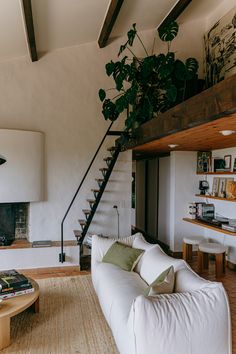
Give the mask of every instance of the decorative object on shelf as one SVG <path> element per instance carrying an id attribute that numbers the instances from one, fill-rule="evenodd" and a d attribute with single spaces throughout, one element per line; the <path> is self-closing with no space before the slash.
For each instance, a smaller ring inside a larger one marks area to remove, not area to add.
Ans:
<path id="1" fill-rule="evenodd" d="M 219 177 L 215 177 L 213 178 L 212 191 L 212 196 L 216 197 L 218 196 L 219 186 L 220 179 Z"/>
<path id="2" fill-rule="evenodd" d="M 224 178 L 221 177 L 219 183 L 219 187 L 218 196 L 222 198 L 225 198 L 226 196 L 226 180 L 228 179 Z"/>
<path id="3" fill-rule="evenodd" d="M 136 29 L 136 24 L 133 24 L 131 29 L 127 32 L 127 41 L 120 48 L 118 55 L 122 54 L 125 50 L 132 54 L 131 58 L 124 56 L 121 60 L 116 62 L 112 61 L 106 64 L 106 74 L 112 77 L 116 87 L 107 90 L 99 89 L 99 97 L 102 103 L 102 112 L 105 119 L 115 121 L 122 113 L 127 111 L 127 117 L 125 121 L 126 131 L 132 131 L 143 123 L 153 118 L 186 99 L 200 92 L 204 88 L 197 85 L 204 80 L 198 80 L 198 61 L 194 58 L 189 58 L 184 62 L 176 58 L 176 52 L 170 52 L 170 44 L 177 35 L 179 28 L 177 22 L 173 21 L 163 26 L 158 30 L 159 38 L 163 41 L 167 43 L 167 54 L 154 54 L 155 41 L 152 49 L 152 53 L 148 53 Z M 145 57 L 141 58 L 135 55 L 132 46 L 136 37 L 139 41 L 145 53 Z M 113 96 L 107 97 L 108 92 L 116 92 Z"/>
<path id="4" fill-rule="evenodd" d="M 213 159 L 213 172 L 224 172 L 225 170 L 225 160 L 223 158 L 215 157 Z"/>
<path id="5" fill-rule="evenodd" d="M 205 202 L 203 203 L 197 203 L 197 218 L 204 219 L 214 219 L 215 213 L 215 208 L 214 204 L 205 203 Z"/>
<path id="6" fill-rule="evenodd" d="M 197 173 L 209 172 L 211 169 L 211 158 L 212 154 L 211 151 L 204 152 L 200 151 L 198 151 L 197 156 Z"/>
<path id="7" fill-rule="evenodd" d="M 228 183 L 226 185 L 226 194 L 228 198 L 236 199 L 236 181 L 228 181 Z"/>
<path id="8" fill-rule="evenodd" d="M 199 181 L 199 186 L 200 194 L 202 195 L 206 195 L 206 191 L 209 189 L 209 185 L 208 181 L 204 180 L 200 180 L 202 181 Z"/>
<path id="9" fill-rule="evenodd" d="M 231 171 L 232 156 L 230 155 L 225 155 L 224 158 L 225 166 L 225 170 L 227 171 Z"/>
<path id="10" fill-rule="evenodd" d="M 197 207 L 196 203 L 194 202 L 190 203 L 189 202 L 188 211 L 191 219 L 196 219 Z"/>
<path id="11" fill-rule="evenodd" d="M 218 21 L 214 25 L 204 36 L 205 46 L 205 63 L 206 79 L 207 87 L 212 86 L 222 80 L 227 76 L 234 74 L 236 72 L 235 51 L 235 44 L 236 28 L 235 24 L 236 12 L 236 7 L 234 7 L 224 16 Z"/>
<path id="12" fill-rule="evenodd" d="M 228 192 L 228 185 L 230 182 L 234 182 L 234 179 L 232 178 L 226 178 L 226 198 L 230 198 L 230 196 Z"/>

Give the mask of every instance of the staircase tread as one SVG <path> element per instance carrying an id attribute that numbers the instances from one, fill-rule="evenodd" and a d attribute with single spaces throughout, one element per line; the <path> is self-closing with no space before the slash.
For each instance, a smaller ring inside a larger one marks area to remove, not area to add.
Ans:
<path id="1" fill-rule="evenodd" d="M 113 157 L 107 157 L 102 160 L 106 161 L 110 161 L 113 160 Z"/>
<path id="2" fill-rule="evenodd" d="M 105 170 L 108 171 L 108 168 L 101 168 L 98 170 L 103 171 Z"/>
<path id="3" fill-rule="evenodd" d="M 79 220 L 80 225 L 84 225 L 88 222 L 87 221 L 83 219 L 79 219 L 78 222 Z"/>
<path id="4" fill-rule="evenodd" d="M 99 182 L 103 182 L 105 180 L 102 178 L 95 178 L 95 180 Z"/>
<path id="5" fill-rule="evenodd" d="M 107 147 L 107 151 L 113 151 L 117 149 L 117 147 L 116 146 L 112 146 L 108 148 Z"/>
<path id="6" fill-rule="evenodd" d="M 100 189 L 91 189 L 91 191 L 96 192 L 100 192 Z"/>
<path id="7" fill-rule="evenodd" d="M 87 202 L 91 203 L 95 203 L 97 201 L 94 199 L 86 199 Z"/>
<path id="8" fill-rule="evenodd" d="M 82 235 L 82 234 L 81 230 L 73 230 L 75 237 L 81 237 Z"/>
<path id="9" fill-rule="evenodd" d="M 91 213 L 91 209 L 83 209 L 82 211 L 86 214 L 90 214 Z"/>

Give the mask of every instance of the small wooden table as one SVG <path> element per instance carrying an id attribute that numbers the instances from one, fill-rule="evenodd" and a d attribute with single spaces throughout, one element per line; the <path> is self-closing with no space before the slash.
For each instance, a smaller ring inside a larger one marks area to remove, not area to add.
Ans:
<path id="1" fill-rule="evenodd" d="M 4 300 L 0 303 L 0 350 L 10 345 L 10 318 L 22 312 L 31 306 L 35 313 L 39 312 L 39 286 L 34 280 L 30 279 L 35 292 L 23 295 L 22 295 Z"/>

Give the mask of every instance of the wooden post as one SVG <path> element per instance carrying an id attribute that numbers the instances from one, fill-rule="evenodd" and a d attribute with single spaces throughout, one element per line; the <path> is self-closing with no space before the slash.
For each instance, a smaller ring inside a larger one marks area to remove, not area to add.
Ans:
<path id="1" fill-rule="evenodd" d="M 0 350 L 4 348 L 5 348 L 10 345 L 10 317 L 8 316 L 0 319 Z"/>

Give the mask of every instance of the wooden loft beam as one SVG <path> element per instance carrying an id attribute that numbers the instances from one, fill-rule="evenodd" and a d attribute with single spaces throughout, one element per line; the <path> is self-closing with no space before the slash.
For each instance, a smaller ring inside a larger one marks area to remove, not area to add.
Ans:
<path id="1" fill-rule="evenodd" d="M 101 48 L 105 47 L 109 38 L 111 32 L 114 26 L 114 25 L 119 13 L 124 0 L 111 0 L 105 19 L 99 36 L 98 43 L 100 48 Z"/>
<path id="2" fill-rule="evenodd" d="M 159 28 L 165 25 L 170 22 L 175 21 L 186 8 L 191 2 L 193 0 L 179 0 L 177 4 L 175 5 L 167 16 L 164 20 L 159 26 L 158 28 Z"/>
<path id="3" fill-rule="evenodd" d="M 25 29 L 27 40 L 28 47 L 30 55 L 32 62 L 36 61 L 38 60 L 38 56 L 36 46 L 36 42 L 35 37 L 33 20 L 32 9 L 31 0 L 21 0 L 21 5 L 24 21 Z"/>

